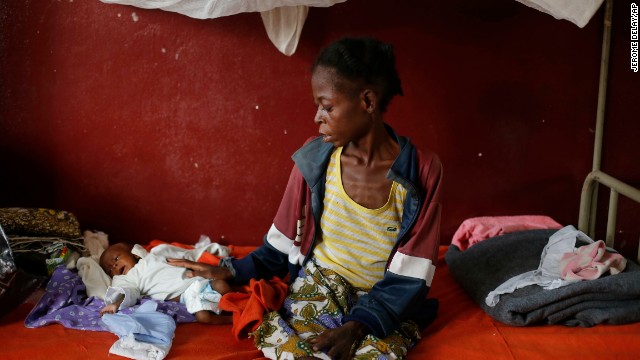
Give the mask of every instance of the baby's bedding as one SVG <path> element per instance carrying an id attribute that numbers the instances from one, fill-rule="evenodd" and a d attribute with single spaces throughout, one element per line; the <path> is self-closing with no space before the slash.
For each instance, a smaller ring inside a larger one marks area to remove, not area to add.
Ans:
<path id="1" fill-rule="evenodd" d="M 96 297 L 87 296 L 86 287 L 77 273 L 60 266 L 54 272 L 45 289 L 45 293 L 29 314 L 25 320 L 25 326 L 31 328 L 41 327 L 51 324 L 58 323 L 68 328 L 83 330 L 100 331 L 109 331 L 100 320 L 100 311 L 105 305 L 104 301 Z M 178 323 L 186 323 L 195 321 L 193 315 L 188 313 L 184 305 L 177 302 L 164 301 L 166 302 L 158 302 L 157 310 L 170 316 Z M 119 311 L 124 314 L 132 314 L 140 305 Z M 143 298 L 141 303 L 148 302 L 149 298 Z"/>
<path id="2" fill-rule="evenodd" d="M 79 273 L 62 267 L 57 267 L 45 289 L 45 293 L 29 314 L 25 320 L 25 326 L 31 328 L 41 327 L 51 324 L 58 323 L 68 328 L 83 330 L 100 331 L 109 331 L 102 322 L 99 312 L 105 305 L 102 299 L 111 279 L 107 276 L 94 259 L 87 257 L 79 263 Z M 239 258 L 245 256 L 253 250 L 255 246 L 222 246 L 216 243 L 203 243 L 201 247 L 177 243 L 168 244 L 159 240 L 154 240 L 145 248 L 166 257 L 183 258 L 217 265 L 219 258 L 225 256 L 233 256 Z M 187 323 L 196 321 L 194 316 L 187 311 L 185 305 L 177 302 L 165 301 L 157 301 L 158 305 L 157 310 L 170 316 L 178 323 Z M 118 311 L 123 314 L 132 314 L 140 305 Z M 144 297 L 141 304 L 152 299 Z"/>

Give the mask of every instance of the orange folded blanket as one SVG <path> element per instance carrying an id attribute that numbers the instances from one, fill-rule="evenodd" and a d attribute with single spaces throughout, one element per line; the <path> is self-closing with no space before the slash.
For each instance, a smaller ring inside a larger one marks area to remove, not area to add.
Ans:
<path id="1" fill-rule="evenodd" d="M 251 279 L 249 285 L 245 286 L 242 292 L 231 292 L 223 295 L 219 304 L 219 308 L 225 311 L 229 311 L 233 313 L 233 321 L 232 332 L 237 339 L 240 339 L 248 333 L 254 331 L 262 322 L 263 316 L 268 312 L 278 310 L 282 305 L 288 293 L 288 285 L 279 278 L 275 277 L 270 280 L 259 280 Z"/>

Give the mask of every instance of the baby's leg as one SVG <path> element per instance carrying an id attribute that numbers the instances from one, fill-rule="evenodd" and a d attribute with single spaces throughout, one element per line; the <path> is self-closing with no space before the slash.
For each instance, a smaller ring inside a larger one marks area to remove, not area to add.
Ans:
<path id="1" fill-rule="evenodd" d="M 200 323 L 211 324 L 215 325 L 230 324 L 232 323 L 232 315 L 217 315 L 214 313 L 206 310 L 202 310 L 194 313 L 196 320 Z"/>
<path id="2" fill-rule="evenodd" d="M 227 282 L 227 281 L 219 279 L 214 279 L 216 280 L 211 280 L 211 288 L 222 295 L 223 295 L 231 291 L 231 288 Z"/>

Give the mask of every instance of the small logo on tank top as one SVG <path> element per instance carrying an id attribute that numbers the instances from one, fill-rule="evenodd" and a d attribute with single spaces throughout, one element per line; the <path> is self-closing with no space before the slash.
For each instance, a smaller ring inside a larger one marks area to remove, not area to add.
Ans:
<path id="1" fill-rule="evenodd" d="M 397 231 L 397 227 L 392 226 L 388 226 L 386 229 L 386 231 L 391 232 L 395 232 Z"/>

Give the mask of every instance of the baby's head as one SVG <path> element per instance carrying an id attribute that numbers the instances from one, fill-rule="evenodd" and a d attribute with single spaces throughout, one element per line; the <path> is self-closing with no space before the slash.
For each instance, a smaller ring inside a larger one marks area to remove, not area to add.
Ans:
<path id="1" fill-rule="evenodd" d="M 137 257 L 131 253 L 133 246 L 134 245 L 126 243 L 116 243 L 106 248 L 100 257 L 99 263 L 101 267 L 105 272 L 107 274 L 112 277 L 118 275 L 125 275 L 129 270 L 135 266 L 137 262 Z"/>

